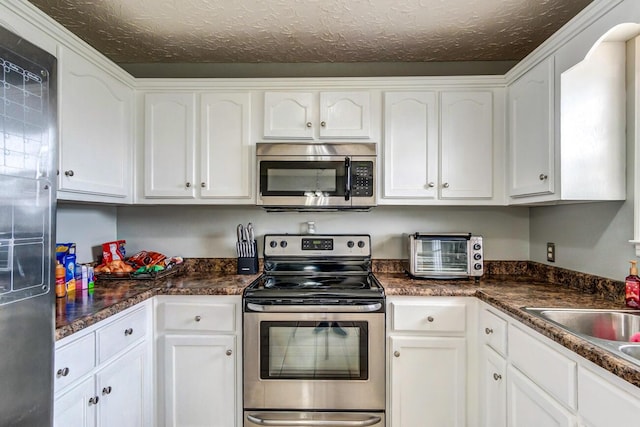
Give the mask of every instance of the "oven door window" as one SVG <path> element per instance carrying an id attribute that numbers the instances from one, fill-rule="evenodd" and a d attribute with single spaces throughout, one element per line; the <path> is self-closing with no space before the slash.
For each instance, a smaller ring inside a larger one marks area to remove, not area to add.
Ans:
<path id="1" fill-rule="evenodd" d="M 368 325 L 366 321 L 262 321 L 260 325 L 260 371 L 262 379 L 305 379 L 328 380 L 368 380 Z"/>
<path id="2" fill-rule="evenodd" d="M 462 274 L 466 274 L 468 269 L 468 261 L 467 250 L 468 240 L 464 238 L 456 239 L 427 239 L 417 240 L 417 270 L 421 272 L 452 274 L 458 273 Z"/>
<path id="3" fill-rule="evenodd" d="M 340 161 L 260 161 L 260 190 L 263 196 L 314 196 L 318 197 L 339 196 L 344 196 L 346 183 L 346 171 L 344 160 Z"/>

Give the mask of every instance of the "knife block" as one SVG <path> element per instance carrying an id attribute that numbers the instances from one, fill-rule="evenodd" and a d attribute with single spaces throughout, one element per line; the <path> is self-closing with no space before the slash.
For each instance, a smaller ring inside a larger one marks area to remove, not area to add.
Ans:
<path id="1" fill-rule="evenodd" d="M 237 257 L 237 274 L 258 274 L 258 260 L 257 241 L 252 241 L 254 257 Z"/>

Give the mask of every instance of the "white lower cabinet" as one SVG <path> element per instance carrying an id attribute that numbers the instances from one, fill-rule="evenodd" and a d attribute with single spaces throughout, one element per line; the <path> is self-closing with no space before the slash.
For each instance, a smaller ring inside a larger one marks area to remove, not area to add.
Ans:
<path id="1" fill-rule="evenodd" d="M 156 315 L 158 398 L 158 425 L 177 427 L 230 427 L 242 425 L 241 348 L 241 296 L 158 296 L 155 301 Z"/>
<path id="2" fill-rule="evenodd" d="M 152 324 L 150 302 L 145 302 L 57 342 L 54 369 L 54 427 L 154 427 L 153 410 L 151 331 Z M 110 357 L 101 359 L 98 355 L 105 353 L 106 348 Z"/>
<path id="3" fill-rule="evenodd" d="M 506 405 L 507 387 L 506 383 L 507 377 L 507 365 L 506 360 L 490 348 L 485 345 L 483 349 L 480 381 L 483 393 L 480 393 L 481 403 L 482 425 L 489 427 L 506 427 Z"/>
<path id="4" fill-rule="evenodd" d="M 467 426 L 475 423 L 468 424 L 468 408 L 468 378 L 469 361 L 466 331 L 470 329 L 468 322 L 476 317 L 472 312 L 475 306 L 473 299 L 451 298 L 390 297 L 388 307 L 388 361 L 389 365 L 388 386 L 388 425 L 392 427 Z"/>

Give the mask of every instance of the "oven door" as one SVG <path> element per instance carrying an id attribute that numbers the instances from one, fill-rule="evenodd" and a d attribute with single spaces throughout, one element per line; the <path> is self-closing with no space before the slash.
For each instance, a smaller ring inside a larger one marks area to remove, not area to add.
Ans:
<path id="1" fill-rule="evenodd" d="M 244 409 L 345 410 L 382 411 L 385 407 L 385 364 L 384 313 L 336 313 L 324 312 L 270 313 L 244 313 Z"/>
<path id="2" fill-rule="evenodd" d="M 350 180 L 349 173 L 350 161 L 349 157 L 338 157 L 324 156 L 311 159 L 307 157 L 288 157 L 284 160 L 259 160 L 258 181 L 258 200 L 257 204 L 271 206 L 298 206 L 303 207 L 314 206 L 351 207 Z"/>

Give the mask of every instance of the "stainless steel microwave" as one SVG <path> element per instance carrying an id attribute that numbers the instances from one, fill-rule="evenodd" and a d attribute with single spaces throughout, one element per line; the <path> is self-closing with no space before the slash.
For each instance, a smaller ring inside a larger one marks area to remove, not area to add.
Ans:
<path id="1" fill-rule="evenodd" d="M 312 210 L 337 209 L 367 209 L 376 205 L 376 162 L 377 152 L 375 143 L 258 143 L 256 147 L 257 169 L 257 205 L 272 210 L 285 209 Z"/>
<path id="2" fill-rule="evenodd" d="M 404 235 L 405 243 L 405 254 L 404 259 L 405 269 L 411 276 L 425 278 L 438 278 L 447 279 L 471 277 L 479 277 L 483 275 L 484 271 L 483 240 L 481 236 L 475 236 L 468 233 L 415 233 Z"/>

